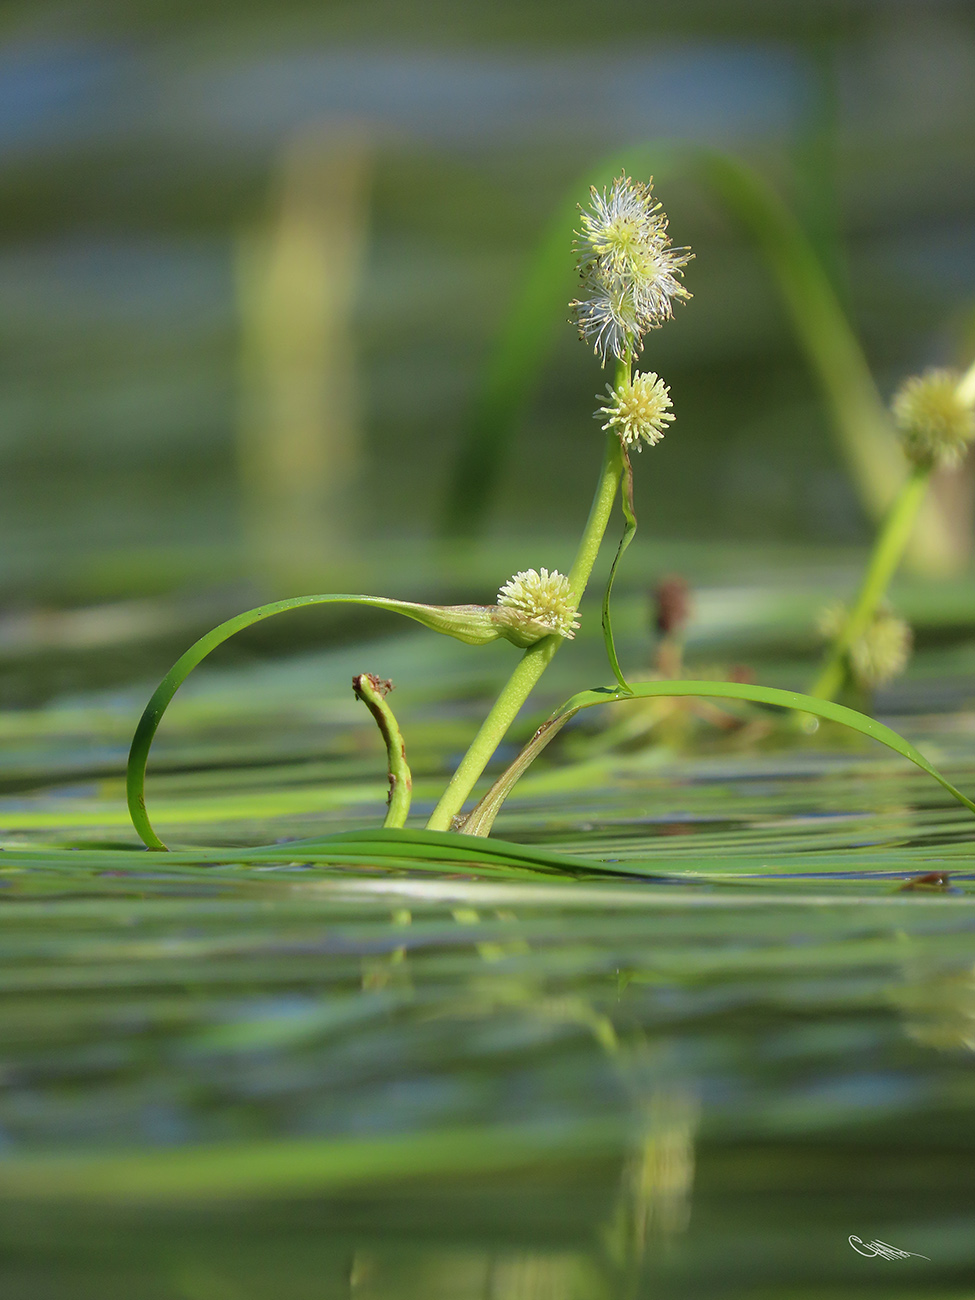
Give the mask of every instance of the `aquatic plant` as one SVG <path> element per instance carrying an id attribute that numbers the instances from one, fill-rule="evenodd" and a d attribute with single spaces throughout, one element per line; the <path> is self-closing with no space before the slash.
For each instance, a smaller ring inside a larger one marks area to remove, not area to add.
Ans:
<path id="1" fill-rule="evenodd" d="M 615 571 L 636 529 L 631 449 L 658 445 L 674 418 L 669 390 L 657 373 L 633 371 L 647 334 L 671 318 L 674 304 L 690 297 L 680 278 L 692 254 L 671 244 L 664 214 L 651 183 L 634 182 L 624 171 L 606 188 L 591 187 L 589 209 L 583 210 L 575 248 L 582 295 L 570 305 L 581 335 L 604 361 L 615 358 L 616 372 L 606 403 L 594 413 L 605 435 L 602 463 L 590 512 L 568 575 L 544 568 L 521 570 L 502 585 L 495 605 L 439 606 L 366 595 L 323 594 L 291 598 L 249 610 L 219 625 L 187 650 L 162 681 L 144 711 L 131 746 L 127 775 L 128 805 L 134 825 L 147 847 L 164 849 L 146 812 L 144 785 L 148 753 L 164 711 L 187 675 L 216 647 L 242 629 L 273 616 L 309 605 L 352 603 L 395 612 L 475 647 L 505 638 L 524 652 L 447 784 L 423 831 L 410 833 L 425 852 L 458 830 L 469 836 L 486 836 L 505 797 L 534 758 L 579 710 L 598 704 L 658 696 L 730 698 L 798 710 L 842 723 L 889 746 L 931 774 L 973 813 L 975 805 L 938 774 L 919 752 L 884 725 L 826 699 L 746 683 L 667 679 L 629 684 L 623 673 L 615 649 L 610 603 Z M 602 598 L 602 625 L 606 651 L 617 685 L 581 692 L 552 714 L 469 814 L 461 814 L 471 792 L 555 653 L 580 625 L 578 611 L 619 494 L 625 526 Z M 939 453 L 931 450 L 938 430 L 954 409 L 940 378 L 936 392 L 910 390 L 903 401 L 912 446 L 918 447 L 915 472 L 893 513 L 898 523 L 883 532 L 879 546 L 884 556 L 899 555 L 921 491 Z M 402 832 L 410 810 L 411 780 L 404 743 L 387 698 L 392 684 L 368 672 L 355 676 L 354 691 L 374 715 L 386 745 L 391 788 L 384 830 Z M 573 866 L 570 856 L 533 853 L 533 867 Z M 845 625 L 844 655 L 861 614 L 860 602 Z M 946 438 L 955 446 L 959 440 L 956 420 Z M 395 856 L 409 840 L 409 836 L 388 847 Z M 505 846 L 507 865 L 519 859 Z M 347 836 L 333 841 L 349 852 Z M 446 850 L 457 861 L 458 849 Z"/>
<path id="2" fill-rule="evenodd" d="M 903 450 L 911 467 L 876 538 L 856 600 L 849 612 L 826 611 L 820 624 L 832 639 L 823 663 L 808 693 L 819 698 L 834 698 L 849 679 L 866 690 L 891 679 L 905 668 L 910 649 L 910 629 L 884 606 L 888 587 L 902 560 L 927 492 L 932 474 L 937 468 L 957 466 L 975 436 L 975 363 L 963 376 L 946 369 L 932 369 L 904 381 L 893 398 L 892 412 Z"/>
<path id="3" fill-rule="evenodd" d="M 593 170 L 607 185 L 624 164 L 629 171 L 688 178 L 700 184 L 738 224 L 762 258 L 779 293 L 798 346 L 821 393 L 837 452 L 867 516 L 879 526 L 888 514 L 909 472 L 898 450 L 895 428 L 832 274 L 839 252 L 813 237 L 775 188 L 758 171 L 731 154 L 678 142 L 655 141 L 600 162 Z M 551 347 L 575 271 L 569 253 L 570 233 L 578 223 L 577 198 L 589 190 L 588 182 L 577 181 L 554 215 L 530 257 L 485 362 L 444 502 L 442 528 L 447 536 L 471 536 L 481 529 L 519 420 Z M 917 571 L 938 577 L 961 571 L 969 556 L 931 494 L 919 506 L 918 525 L 907 543 L 906 560 Z M 589 307 L 587 317 L 594 325 L 606 318 L 606 305 Z M 673 250 L 682 260 L 687 250 Z M 825 243 L 835 243 L 836 230 Z"/>

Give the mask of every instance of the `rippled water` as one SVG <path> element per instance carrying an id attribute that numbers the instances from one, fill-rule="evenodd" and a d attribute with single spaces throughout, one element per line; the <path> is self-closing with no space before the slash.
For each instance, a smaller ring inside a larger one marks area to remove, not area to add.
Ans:
<path id="1" fill-rule="evenodd" d="M 9 719 L 0 880 L 0 1188 L 5 1297 L 60 1300 L 305 1300 L 604 1300 L 666 1296 L 968 1296 L 974 1264 L 975 916 L 969 823 L 928 779 L 870 748 L 767 734 L 749 745 L 700 735 L 694 748 L 633 747 L 609 757 L 583 733 L 519 789 L 496 833 L 592 856 L 621 870 L 651 869 L 656 879 L 502 880 L 460 868 L 405 872 L 334 865 L 295 846 L 260 866 L 218 852 L 167 856 L 129 852 L 117 768 L 130 702 L 95 698 Z M 261 689 L 242 718 L 224 707 L 242 681 L 216 676 L 173 717 L 149 792 L 161 825 L 177 844 L 267 843 L 376 821 L 383 785 L 374 739 L 339 693 L 310 708 L 301 685 L 324 667 L 314 659 L 259 671 Z M 963 788 L 975 784 L 967 713 L 906 723 Z M 432 797 L 434 769 L 467 715 L 420 702 L 414 708 L 419 802 Z"/>

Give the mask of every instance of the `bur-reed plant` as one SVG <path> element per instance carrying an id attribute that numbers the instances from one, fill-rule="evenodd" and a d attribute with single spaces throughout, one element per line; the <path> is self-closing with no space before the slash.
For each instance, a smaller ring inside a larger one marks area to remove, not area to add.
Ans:
<path id="1" fill-rule="evenodd" d="M 128 760 L 127 795 L 133 823 L 148 848 L 165 849 L 146 812 L 144 785 L 148 753 L 163 713 L 185 677 L 215 648 L 242 629 L 273 616 L 308 605 L 355 603 L 395 612 L 475 647 L 504 638 L 523 653 L 448 783 L 424 830 L 413 832 L 414 847 L 443 847 L 442 839 L 487 835 L 502 803 L 526 767 L 580 709 L 621 700 L 657 696 L 717 696 L 794 709 L 842 723 L 880 741 L 926 770 L 973 813 L 975 805 L 941 776 L 914 747 L 884 725 L 829 700 L 741 682 L 659 680 L 629 684 L 620 666 L 613 636 L 610 600 L 616 568 L 637 527 L 633 503 L 633 453 L 658 446 L 675 417 L 669 387 L 655 371 L 635 369 L 647 336 L 670 320 L 675 305 L 690 298 L 682 276 L 692 254 L 670 241 L 667 218 L 649 182 L 634 181 L 624 171 L 607 187 L 591 189 L 589 206 L 581 212 L 574 244 L 580 290 L 570 306 L 581 337 L 615 373 L 595 414 L 603 435 L 603 457 L 592 503 L 569 574 L 534 567 L 515 574 L 501 586 L 495 605 L 440 606 L 365 595 L 322 594 L 291 598 L 252 609 L 219 625 L 183 654 L 154 693 L 137 727 Z M 580 692 L 552 714 L 469 814 L 462 813 L 467 799 L 554 655 L 579 627 L 579 610 L 619 494 L 625 526 L 602 598 L 602 631 L 615 686 Z M 405 747 L 387 698 L 391 684 L 368 672 L 355 677 L 355 692 L 375 716 L 387 748 L 391 793 L 384 828 L 395 834 L 386 849 L 408 861 L 410 837 L 403 834 L 410 807 L 411 783 Z M 557 867 L 560 854 L 535 854 L 539 868 Z M 334 842 L 350 852 L 348 836 L 338 836 Z M 918 494 L 919 472 L 911 480 L 913 494 Z M 560 855 L 566 867 L 571 868 L 574 859 Z M 508 852 L 509 865 L 521 857 Z"/>
<path id="2" fill-rule="evenodd" d="M 878 533 L 854 605 L 847 611 L 841 606 L 830 607 L 821 617 L 821 628 L 830 638 L 829 648 L 809 693 L 817 698 L 834 699 L 848 682 L 865 691 L 891 680 L 905 668 L 911 647 L 910 629 L 886 604 L 887 590 L 900 564 L 917 522 L 934 470 L 958 466 L 975 436 L 975 363 L 962 375 L 947 369 L 931 369 L 907 379 L 895 393 L 891 412 L 910 468 Z"/>
<path id="3" fill-rule="evenodd" d="M 840 460 L 868 518 L 880 526 L 908 475 L 907 464 L 898 453 L 896 432 L 853 321 L 824 259 L 823 240 L 815 241 L 774 185 L 753 167 L 735 155 L 678 141 L 655 140 L 599 162 L 587 170 L 606 186 L 621 169 L 692 183 L 738 225 L 768 272 L 801 353 L 818 388 Z M 446 494 L 441 525 L 446 537 L 470 537 L 481 531 L 516 430 L 551 349 L 575 272 L 567 233 L 577 225 L 578 198 L 589 192 L 587 181 L 575 181 L 530 254 L 486 358 Z M 968 555 L 931 493 L 924 501 L 905 558 L 916 572 L 936 577 L 960 572 Z"/>

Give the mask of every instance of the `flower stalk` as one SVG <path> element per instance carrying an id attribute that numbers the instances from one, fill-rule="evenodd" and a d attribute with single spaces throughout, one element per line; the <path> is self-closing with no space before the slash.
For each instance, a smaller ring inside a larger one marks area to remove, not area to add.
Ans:
<path id="1" fill-rule="evenodd" d="M 450 781 L 426 825 L 428 830 L 450 830 L 477 781 L 562 642 L 561 635 L 551 634 L 529 647 L 502 690 Z M 619 438 L 611 432 L 607 437 L 603 464 L 590 512 L 569 576 L 570 599 L 577 606 L 585 590 L 611 515 L 622 471 L 622 460 Z"/>
<path id="2" fill-rule="evenodd" d="M 866 632 L 874 618 L 902 558 L 916 521 L 918 511 L 930 481 L 931 466 L 915 466 L 900 490 L 878 536 L 864 579 L 850 614 L 830 648 L 819 673 L 808 694 L 816 698 L 831 700 L 841 691 L 848 677 L 850 649 Z"/>
<path id="3" fill-rule="evenodd" d="M 580 601 L 588 584 L 612 511 L 623 467 L 619 438 L 611 431 L 606 439 L 604 458 L 599 479 L 587 521 L 569 576 L 570 591 L 574 600 Z M 620 370 L 628 363 L 620 362 Z"/>
<path id="4" fill-rule="evenodd" d="M 837 632 L 809 694 L 820 699 L 834 699 L 851 675 L 851 655 L 863 641 L 877 618 L 890 583 L 899 566 L 915 526 L 933 471 L 939 467 L 954 467 L 960 462 L 975 434 L 975 362 L 962 377 L 945 370 L 931 370 L 903 382 L 891 406 L 904 450 L 913 467 L 898 493 L 878 535 L 856 602 Z"/>
<path id="5" fill-rule="evenodd" d="M 582 339 L 591 343 L 604 364 L 612 354 L 617 360 L 615 386 L 609 390 L 609 404 L 596 413 L 607 417 L 605 454 L 591 509 L 568 579 L 567 598 L 573 611 L 578 607 L 592 573 L 624 473 L 628 490 L 624 502 L 626 526 L 603 603 L 603 629 L 611 665 L 623 689 L 626 685 L 616 657 L 608 606 L 615 566 L 635 532 L 628 449 L 658 443 L 672 418 L 669 391 L 656 374 L 632 375 L 633 358 L 642 346 L 643 336 L 672 317 L 672 302 L 690 297 L 679 279 L 691 255 L 687 249 L 674 249 L 667 233 L 667 219 L 649 184 L 636 183 L 622 174 L 608 192 L 591 191 L 591 209 L 583 212 L 576 246 L 583 297 L 571 304 Z M 429 830 L 462 829 L 459 813 L 493 754 L 561 643 L 575 623 L 553 624 L 553 634 L 530 646 L 498 697 L 426 825 Z M 521 573 L 502 591 L 499 604 L 504 605 L 509 588 L 520 588 Z"/>

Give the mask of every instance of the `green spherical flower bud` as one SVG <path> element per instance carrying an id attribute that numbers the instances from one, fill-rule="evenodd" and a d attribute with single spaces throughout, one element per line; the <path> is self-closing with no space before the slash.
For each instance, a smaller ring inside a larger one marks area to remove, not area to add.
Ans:
<path id="1" fill-rule="evenodd" d="M 959 392 L 959 374 L 945 369 L 930 369 L 921 375 L 909 378 L 903 383 L 893 399 L 892 411 L 905 453 L 917 465 L 952 466 L 960 462 L 975 434 L 975 411 Z"/>

